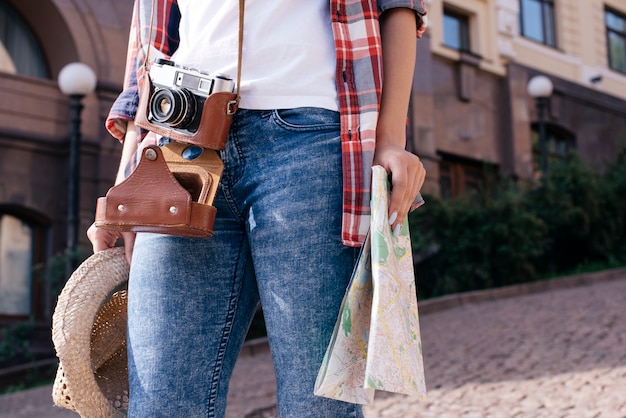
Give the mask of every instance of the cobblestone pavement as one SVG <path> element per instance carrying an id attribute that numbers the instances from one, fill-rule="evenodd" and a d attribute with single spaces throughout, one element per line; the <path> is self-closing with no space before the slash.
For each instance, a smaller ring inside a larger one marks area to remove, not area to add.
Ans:
<path id="1" fill-rule="evenodd" d="M 417 401 L 395 396 L 381 396 L 367 410 L 367 417 L 440 418 L 453 417 L 580 418 L 593 417 L 626 418 L 626 279 L 581 287 L 471 305 L 423 316 L 422 329 L 428 397 L 426 401 Z"/>
<path id="2" fill-rule="evenodd" d="M 399 395 L 378 393 L 373 404 L 365 407 L 365 417 L 370 418 L 473 418 L 549 418 L 572 417 L 626 418 L 626 276 L 618 280 L 604 281 L 588 285 L 465 305 L 421 315 L 421 326 L 428 395 L 427 400 L 417 400 Z M 237 364 L 231 385 L 227 418 L 275 418 L 275 382 L 268 350 L 265 345 L 256 344 L 247 347 Z M 0 418 L 69 418 L 77 415 L 52 408 L 47 387 L 0 398 Z"/>

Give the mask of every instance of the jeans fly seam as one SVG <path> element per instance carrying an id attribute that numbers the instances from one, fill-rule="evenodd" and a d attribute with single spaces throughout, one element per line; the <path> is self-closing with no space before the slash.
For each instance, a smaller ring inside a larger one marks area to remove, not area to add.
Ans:
<path id="1" fill-rule="evenodd" d="M 223 177 L 224 178 L 228 179 L 229 186 L 232 187 L 240 180 L 244 173 L 235 169 L 243 169 L 244 155 L 240 145 L 238 133 L 240 129 L 239 127 L 240 123 L 238 118 L 234 117 L 232 121 L 226 149 L 220 152 L 223 161 L 225 165 L 225 171 Z M 234 152 L 237 156 L 237 160 L 231 158 L 229 154 Z"/>
<path id="2" fill-rule="evenodd" d="M 222 188 L 222 192 L 225 201 L 229 209 L 232 213 L 239 221 L 244 222 L 243 214 L 241 212 L 238 208 L 236 203 L 236 199 L 233 197 L 229 187 L 225 187 L 224 184 Z"/>
<path id="3" fill-rule="evenodd" d="M 236 200 L 233 196 L 232 189 L 241 178 L 244 173 L 236 173 L 234 167 L 232 166 L 238 163 L 231 158 L 230 159 L 228 150 L 234 150 L 238 156 L 238 160 L 242 163 L 244 159 L 237 135 L 239 122 L 237 118 L 233 118 L 229 140 L 232 146 L 221 152 L 222 159 L 225 165 L 225 170 L 221 182 L 221 187 L 222 193 L 229 208 L 235 217 L 239 220 L 243 222 L 244 218 L 242 213 L 237 206 Z M 239 164 L 241 169 L 243 169 L 243 164 Z"/>
<path id="4" fill-rule="evenodd" d="M 239 126 L 240 124 L 238 120 L 236 120 L 233 127 L 232 128 L 232 135 L 234 142 L 234 148 L 240 160 L 243 161 L 244 156 L 238 139 Z"/>

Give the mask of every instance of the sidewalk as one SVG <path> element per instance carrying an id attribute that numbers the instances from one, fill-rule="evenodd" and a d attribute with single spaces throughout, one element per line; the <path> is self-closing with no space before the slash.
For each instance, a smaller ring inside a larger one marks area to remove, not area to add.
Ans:
<path id="1" fill-rule="evenodd" d="M 378 393 L 373 404 L 365 407 L 365 417 L 370 418 L 455 418 L 459 417 L 494 418 L 545 418 L 573 417 L 626 418 L 626 268 L 540 284 L 449 297 L 420 303 L 422 337 L 427 384 L 429 391 L 427 400 L 421 401 L 398 395 Z M 236 366 L 229 395 L 228 418 L 275 418 L 275 383 L 268 348 L 262 341 L 246 346 Z M 50 397 L 51 387 L 45 387 L 0 398 L 0 418 L 77 418 L 76 414 L 52 406 Z"/>

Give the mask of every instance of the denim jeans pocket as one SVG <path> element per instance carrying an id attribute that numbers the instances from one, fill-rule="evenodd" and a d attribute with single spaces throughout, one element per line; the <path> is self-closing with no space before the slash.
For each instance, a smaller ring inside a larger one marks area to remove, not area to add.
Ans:
<path id="1" fill-rule="evenodd" d="M 277 125 L 286 130 L 291 131 L 303 132 L 324 131 L 338 131 L 340 126 L 340 117 L 339 112 L 323 108 L 309 107 L 301 107 L 292 109 L 280 109 L 272 111 L 272 119 Z"/>

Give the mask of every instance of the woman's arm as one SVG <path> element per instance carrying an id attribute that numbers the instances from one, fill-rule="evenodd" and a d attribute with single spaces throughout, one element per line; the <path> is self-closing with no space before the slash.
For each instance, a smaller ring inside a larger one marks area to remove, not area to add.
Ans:
<path id="1" fill-rule="evenodd" d="M 178 26 L 180 21 L 180 12 L 176 0 L 135 0 L 131 22 L 124 80 L 123 91 L 114 103 L 110 111 L 105 124 L 109 132 L 116 138 L 123 142 L 123 148 L 115 184 L 122 182 L 129 175 L 127 171 L 138 144 L 137 132 L 134 122 L 139 95 L 138 81 L 144 73 L 144 64 L 146 53 L 150 49 L 153 59 L 157 56 L 169 57 L 178 48 L 179 42 Z M 120 233 L 97 228 L 92 224 L 88 230 L 87 235 L 92 244 L 94 252 L 100 251 L 114 246 L 119 238 L 123 238 L 127 257 L 129 264 L 136 234 L 129 232 Z M 162 36 L 147 36 L 158 32 Z M 149 25 L 153 25 L 152 32 Z M 156 17 L 153 21 L 152 14 Z"/>
<path id="2" fill-rule="evenodd" d="M 128 263 L 130 264 L 135 237 L 135 233 L 129 232 L 118 232 L 96 227 L 93 223 L 87 231 L 87 235 L 92 245 L 94 253 L 100 251 L 114 247 L 119 238 L 123 239 L 125 248 L 125 253 Z M 119 184 L 127 177 L 126 173 L 126 169 L 130 164 L 131 159 L 137 150 L 137 136 L 134 122 L 128 122 L 125 133 L 121 158 L 115 182 L 115 184 Z"/>
<path id="3" fill-rule="evenodd" d="M 136 127 L 133 121 L 128 121 L 124 137 L 122 153 L 118 170 L 115 182 L 115 184 L 119 184 L 121 182 L 130 174 L 126 172 L 137 149 L 138 145 Z"/>
<path id="4" fill-rule="evenodd" d="M 387 10 L 380 16 L 381 37 L 382 41 L 384 78 L 382 90 L 381 105 L 377 128 L 376 148 L 373 163 L 383 166 L 392 177 L 392 194 L 389 209 L 389 216 L 394 232 L 398 232 L 407 215 L 411 204 L 424 183 L 426 172 L 419 158 L 406 150 L 406 125 L 416 54 L 416 15 L 413 10 L 402 8 Z"/>

